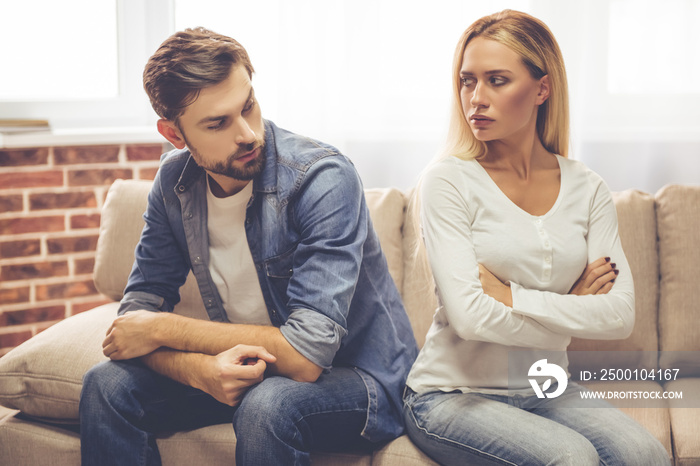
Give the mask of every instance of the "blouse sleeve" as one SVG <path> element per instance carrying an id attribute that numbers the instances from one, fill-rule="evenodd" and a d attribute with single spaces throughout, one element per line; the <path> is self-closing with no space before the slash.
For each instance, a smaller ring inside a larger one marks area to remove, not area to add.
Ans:
<path id="1" fill-rule="evenodd" d="M 433 171 L 424 178 L 421 190 L 421 220 L 426 250 L 437 288 L 439 299 L 446 313 L 449 324 L 462 339 L 492 342 L 504 345 L 528 347 L 555 350 L 562 350 L 568 345 L 570 338 L 544 326 L 525 314 L 512 312 L 510 308 L 484 293 L 479 278 L 478 265 L 472 239 L 471 218 L 469 207 L 457 187 L 445 176 Z"/>
<path id="2" fill-rule="evenodd" d="M 593 192 L 590 208 L 587 242 L 589 263 L 603 257 L 610 257 L 619 271 L 611 291 L 607 294 L 581 296 L 526 289 L 515 283 L 511 283 L 514 313 L 534 319 L 552 331 L 575 337 L 594 339 L 619 339 L 628 337 L 634 325 L 635 313 L 634 286 L 631 271 L 622 247 L 618 232 L 617 214 L 610 192 L 602 179 L 590 172 Z"/>

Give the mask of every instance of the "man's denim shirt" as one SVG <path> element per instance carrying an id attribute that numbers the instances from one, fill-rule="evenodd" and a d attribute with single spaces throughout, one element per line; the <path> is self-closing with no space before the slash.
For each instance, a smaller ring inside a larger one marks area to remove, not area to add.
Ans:
<path id="1" fill-rule="evenodd" d="M 265 120 L 265 169 L 254 179 L 253 195 L 247 207 L 245 225 L 248 242 L 272 324 L 278 327 L 292 346 L 311 361 L 328 371 L 332 366 L 354 367 L 366 384 L 370 402 L 363 436 L 371 441 L 387 440 L 402 434 L 401 395 L 407 374 L 417 354 L 417 348 L 407 316 L 371 223 L 361 182 L 351 162 L 331 146 L 283 130 Z M 171 312 L 179 300 L 179 290 L 191 268 L 197 281 L 208 315 L 212 321 L 228 322 L 221 299 L 209 272 L 206 184 L 205 173 L 185 149 L 164 154 L 149 197 L 145 227 L 135 253 L 135 262 L 118 313 L 139 309 Z"/>

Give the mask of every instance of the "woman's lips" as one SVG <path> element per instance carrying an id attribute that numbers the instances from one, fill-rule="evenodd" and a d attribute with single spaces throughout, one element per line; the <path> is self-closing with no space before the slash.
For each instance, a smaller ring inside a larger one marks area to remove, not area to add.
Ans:
<path id="1" fill-rule="evenodd" d="M 481 127 L 489 125 L 489 124 L 494 122 L 495 121 L 491 118 L 487 117 L 483 115 L 478 115 L 474 114 L 470 116 L 470 121 L 474 126 Z"/>

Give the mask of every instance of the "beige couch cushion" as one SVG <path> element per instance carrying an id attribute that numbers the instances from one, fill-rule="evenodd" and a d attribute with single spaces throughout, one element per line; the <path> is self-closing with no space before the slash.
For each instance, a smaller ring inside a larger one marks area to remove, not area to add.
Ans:
<path id="1" fill-rule="evenodd" d="M 404 288 L 402 296 L 407 313 L 411 322 L 416 340 L 419 348 L 423 346 L 427 332 L 432 322 L 433 315 L 438 305 L 433 276 L 426 258 L 421 236 L 417 229 L 415 220 L 418 213 L 414 208 L 415 199 L 413 196 L 414 190 L 406 194 L 407 204 L 403 232 L 403 242 Z"/>
<path id="2" fill-rule="evenodd" d="M 382 249 L 387 259 L 390 273 L 400 293 L 402 292 L 404 279 L 403 256 L 403 240 L 402 235 L 405 204 L 405 199 L 403 193 L 397 189 L 390 188 L 386 189 L 367 189 L 365 194 L 372 221 L 379 238 Z"/>
<path id="3" fill-rule="evenodd" d="M 116 315 L 117 303 L 110 303 L 87 312 L 76 315 L 54 325 L 12 350 L 0 359 L 0 404 L 7 407 L 20 410 L 29 416 L 47 419 L 57 422 L 76 422 L 78 418 L 78 405 L 83 375 L 90 367 L 107 358 L 102 355 L 102 342 L 109 326 Z"/>
<path id="4" fill-rule="evenodd" d="M 696 465 L 700 464 L 700 423 L 697 418 L 700 414 L 700 383 L 700 378 L 687 378 L 666 383 L 665 387 L 666 391 L 683 392 L 683 400 L 670 400 L 670 415 L 671 429 L 673 433 L 673 444 L 677 466 Z"/>
<path id="5" fill-rule="evenodd" d="M 618 216 L 620 238 L 633 275 L 635 288 L 636 315 L 634 330 L 628 338 L 621 340 L 594 340 L 572 339 L 569 350 L 583 353 L 570 353 L 570 359 L 572 374 L 576 374 L 582 369 L 591 368 L 595 370 L 604 367 L 627 368 L 645 368 L 652 369 L 657 367 L 658 336 L 657 330 L 658 275 L 659 261 L 656 246 L 656 223 L 654 198 L 648 194 L 637 191 L 630 190 L 613 194 Z M 605 352 L 596 357 L 595 351 Z"/>
<path id="6" fill-rule="evenodd" d="M 134 261 L 134 252 L 144 225 L 143 215 L 147 206 L 147 195 L 152 183 L 148 181 L 124 180 L 118 179 L 113 183 L 108 192 L 101 214 L 100 232 L 97 245 L 94 272 L 94 280 L 98 291 L 116 301 L 121 300 L 126 283 Z"/>
<path id="7" fill-rule="evenodd" d="M 698 330 L 698 311 L 700 307 L 700 289 L 697 272 L 700 261 L 700 186 L 675 186 L 666 186 L 658 192 L 656 197 L 660 263 L 660 281 L 659 324 L 661 357 L 659 363 L 662 368 L 677 368 L 682 370 L 683 376 L 700 375 L 697 353 L 693 355 L 685 354 L 680 352 L 700 351 L 700 341 Z"/>
<path id="8" fill-rule="evenodd" d="M 11 417 L 2 422 L 3 408 L 0 406 L 0 437 L 4 441 L 0 450 L 0 465 L 80 465 L 80 438 L 76 431 L 54 426 L 21 420 Z M 231 424 L 220 424 L 192 430 L 160 435 L 156 440 L 163 464 L 171 466 L 189 466 L 193 464 L 210 465 L 220 465 L 231 464 L 235 454 L 236 439 Z M 327 466 L 367 466 L 372 464 L 372 456 L 368 454 L 336 453 L 312 453 L 312 463 Z M 404 465 L 400 456 L 397 461 L 381 463 L 387 465 Z M 407 463 L 411 464 L 426 464 L 424 463 Z"/>
<path id="9" fill-rule="evenodd" d="M 392 441 L 382 448 L 374 452 L 373 457 L 373 464 L 382 465 L 421 466 L 437 466 L 439 465 L 413 444 L 406 434 Z"/>

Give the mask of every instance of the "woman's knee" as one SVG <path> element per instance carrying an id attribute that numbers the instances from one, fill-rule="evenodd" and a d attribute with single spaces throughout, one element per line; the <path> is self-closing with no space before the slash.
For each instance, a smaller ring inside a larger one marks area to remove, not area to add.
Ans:
<path id="1" fill-rule="evenodd" d="M 670 457 L 665 447 L 650 433 L 646 431 L 642 432 L 640 428 L 639 431 L 622 431 L 616 436 L 609 438 L 609 442 L 601 456 L 605 464 L 626 464 L 638 466 L 657 466 L 670 465 L 671 461 Z"/>

